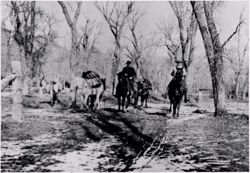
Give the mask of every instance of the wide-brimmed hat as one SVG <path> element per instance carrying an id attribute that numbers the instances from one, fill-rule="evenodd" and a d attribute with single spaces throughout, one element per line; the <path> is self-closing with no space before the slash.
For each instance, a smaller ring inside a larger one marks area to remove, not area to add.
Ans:
<path id="1" fill-rule="evenodd" d="M 126 64 L 131 64 L 132 62 L 131 61 L 127 61 Z"/>

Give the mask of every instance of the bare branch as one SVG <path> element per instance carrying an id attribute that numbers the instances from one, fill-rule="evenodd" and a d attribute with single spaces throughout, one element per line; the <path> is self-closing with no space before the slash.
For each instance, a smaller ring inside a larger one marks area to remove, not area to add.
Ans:
<path id="1" fill-rule="evenodd" d="M 221 48 L 225 48 L 224 47 L 230 40 L 238 31 L 241 26 L 244 22 L 244 20 L 241 20 L 235 29 L 235 30 L 228 38 L 222 45 Z"/>
<path id="2" fill-rule="evenodd" d="M 69 26 L 72 27 L 73 26 L 73 22 L 70 17 L 69 14 L 68 10 L 64 2 L 62 1 L 58 1 L 58 2 L 62 8 L 63 12 L 65 15 L 65 17 L 67 21 Z"/>
<path id="3" fill-rule="evenodd" d="M 75 12 L 73 23 L 76 23 L 79 17 L 82 3 L 82 1 L 78 1 L 80 2 L 77 2 L 77 8 Z"/>

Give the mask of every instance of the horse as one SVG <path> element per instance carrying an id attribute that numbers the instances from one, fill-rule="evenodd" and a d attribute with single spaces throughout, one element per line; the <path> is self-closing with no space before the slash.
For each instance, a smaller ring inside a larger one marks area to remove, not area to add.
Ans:
<path id="1" fill-rule="evenodd" d="M 177 113 L 177 117 L 179 117 L 179 111 L 181 103 L 182 100 L 185 93 L 187 89 L 186 87 L 185 78 L 184 78 L 182 69 L 177 69 L 177 71 L 174 78 L 171 81 L 168 86 L 168 94 L 170 102 L 170 112 L 171 110 L 171 105 L 173 105 L 173 115 L 174 119 Z"/>
<path id="2" fill-rule="evenodd" d="M 117 74 L 118 78 L 118 83 L 116 89 L 116 96 L 118 100 L 118 111 L 120 111 L 122 107 L 122 110 L 124 113 L 128 107 L 129 106 L 131 97 L 130 86 L 129 80 L 127 75 L 122 72 L 121 72 Z"/>
<path id="3" fill-rule="evenodd" d="M 149 80 L 148 80 L 144 78 L 142 81 L 137 82 L 138 92 L 137 97 L 138 97 L 142 98 L 141 99 L 141 106 L 143 106 L 145 100 L 145 107 L 149 107 L 147 105 L 149 95 L 149 91 L 152 90 L 152 85 Z M 139 99 L 137 98 L 137 102 Z"/>
<path id="4" fill-rule="evenodd" d="M 95 110 L 95 109 L 98 110 L 99 108 L 100 99 L 101 99 L 103 95 L 106 88 L 106 84 L 105 79 L 101 79 L 102 83 L 100 85 L 94 86 L 90 86 L 86 79 L 85 79 L 81 77 L 74 77 L 70 85 L 70 97 L 72 101 L 71 106 L 72 108 L 76 107 L 76 98 L 78 94 L 81 96 L 81 105 L 80 107 L 81 111 L 84 107 L 88 109 L 89 109 L 89 99 L 93 101 L 90 101 L 90 107 Z M 91 98 L 93 97 L 94 99 L 92 100 Z"/>

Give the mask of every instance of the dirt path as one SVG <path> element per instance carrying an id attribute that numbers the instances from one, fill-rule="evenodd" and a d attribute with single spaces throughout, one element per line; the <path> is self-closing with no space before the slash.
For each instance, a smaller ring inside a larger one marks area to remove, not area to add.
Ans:
<path id="1" fill-rule="evenodd" d="M 118 113 L 115 109 L 115 105 L 106 103 L 105 107 L 110 107 L 96 112 L 76 113 L 60 109 L 60 107 L 41 109 L 26 108 L 24 113 L 25 122 L 21 125 L 7 120 L 2 122 L 2 129 L 1 156 L 2 162 L 1 167 L 2 171 L 103 171 L 218 171 L 248 171 L 248 117 L 239 115 L 231 115 L 224 117 L 215 118 L 208 113 L 200 114 L 193 113 L 198 107 L 182 106 L 179 119 L 173 119 L 170 113 L 165 115 L 167 109 L 165 104 L 149 104 L 150 108 L 142 110 L 135 110 L 131 109 L 126 113 Z M 159 135 L 159 139 L 165 138 L 160 145 L 159 142 L 152 143 L 157 135 Z"/>

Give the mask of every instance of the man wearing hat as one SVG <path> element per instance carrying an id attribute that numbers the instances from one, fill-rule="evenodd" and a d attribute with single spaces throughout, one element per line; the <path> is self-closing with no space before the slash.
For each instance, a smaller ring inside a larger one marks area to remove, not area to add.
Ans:
<path id="1" fill-rule="evenodd" d="M 180 72 L 180 73 L 183 78 L 185 91 L 184 92 L 184 102 L 187 102 L 188 101 L 187 96 L 187 85 L 185 81 L 186 76 L 186 72 L 184 68 L 183 67 L 183 63 L 181 62 L 177 62 L 176 71 L 177 73 L 177 71 Z M 174 79 L 176 78 L 176 74 L 175 72 Z"/>
<path id="2" fill-rule="evenodd" d="M 128 76 L 130 84 L 130 88 L 132 91 L 132 93 L 134 93 L 136 89 L 134 88 L 136 88 L 135 83 L 136 77 L 136 73 L 135 69 L 131 66 L 131 61 L 127 61 L 126 63 L 126 67 L 123 68 L 122 73 L 126 74 Z"/>
<path id="3" fill-rule="evenodd" d="M 183 62 L 181 61 L 176 61 L 177 65 L 176 66 L 176 72 L 174 69 L 171 73 L 171 76 L 173 76 L 173 78 L 170 82 L 169 84 L 172 82 L 176 79 L 176 75 L 177 71 L 179 75 L 180 74 L 183 78 L 184 82 L 186 77 L 186 72 L 183 68 Z M 184 102 L 187 102 L 188 101 L 187 96 L 187 85 L 185 81 L 184 83 L 185 87 L 184 98 Z M 167 94 L 169 86 L 168 84 L 167 90 L 166 88 L 166 92 L 162 95 L 165 99 L 167 96 Z"/>

